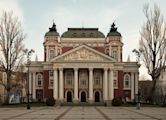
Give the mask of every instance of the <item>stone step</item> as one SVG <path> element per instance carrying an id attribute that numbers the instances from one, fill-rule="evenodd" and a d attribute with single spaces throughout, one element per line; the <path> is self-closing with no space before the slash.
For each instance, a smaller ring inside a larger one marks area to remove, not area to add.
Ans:
<path id="1" fill-rule="evenodd" d="M 84 102 L 77 103 L 69 102 L 65 102 L 60 104 L 62 106 L 105 106 L 106 104 L 102 102 L 96 103 L 98 102 L 94 103 L 90 103 Z"/>

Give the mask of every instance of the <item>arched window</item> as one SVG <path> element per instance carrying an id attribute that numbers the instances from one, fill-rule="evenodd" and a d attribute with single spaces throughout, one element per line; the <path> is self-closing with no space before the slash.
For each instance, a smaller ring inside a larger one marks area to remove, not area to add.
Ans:
<path id="1" fill-rule="evenodd" d="M 38 87 L 42 87 L 43 83 L 42 82 L 43 80 L 41 79 L 43 79 L 41 74 L 38 74 L 37 77 L 37 85 Z"/>
<path id="2" fill-rule="evenodd" d="M 54 50 L 50 50 L 50 54 L 49 55 L 50 59 L 54 58 Z"/>
<path id="3" fill-rule="evenodd" d="M 130 88 L 130 75 L 129 74 L 125 74 L 124 79 L 124 88 Z"/>
<path id="4" fill-rule="evenodd" d="M 116 59 L 117 57 L 117 52 L 118 51 L 114 50 L 112 52 L 112 57 Z"/>

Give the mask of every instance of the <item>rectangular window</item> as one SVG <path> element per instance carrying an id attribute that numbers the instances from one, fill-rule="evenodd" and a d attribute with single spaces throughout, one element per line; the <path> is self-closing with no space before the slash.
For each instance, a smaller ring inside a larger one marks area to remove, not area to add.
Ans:
<path id="1" fill-rule="evenodd" d="M 82 79 L 81 81 L 81 85 L 86 85 L 86 80 Z"/>
<path id="2" fill-rule="evenodd" d="M 41 87 L 42 83 L 41 85 L 41 81 L 38 81 L 38 86 Z"/>
<path id="3" fill-rule="evenodd" d="M 65 79 L 66 85 L 72 85 L 73 73 L 71 72 L 66 72 L 65 75 Z"/>
<path id="4" fill-rule="evenodd" d="M 114 86 L 114 88 L 118 88 L 118 73 L 119 72 L 115 71 L 113 73 L 113 78 L 114 82 L 113 80 Z"/>
<path id="5" fill-rule="evenodd" d="M 93 77 L 94 81 L 94 85 L 99 86 L 102 84 L 102 71 L 100 70 L 94 70 L 94 74 Z"/>
<path id="6" fill-rule="evenodd" d="M 49 79 L 49 86 L 52 87 L 53 87 L 53 81 L 54 83 L 53 79 Z"/>
<path id="7" fill-rule="evenodd" d="M 49 76 L 52 77 L 53 77 L 53 70 L 50 70 L 49 72 Z"/>
<path id="8" fill-rule="evenodd" d="M 101 77 L 99 72 L 96 72 L 94 76 L 95 84 L 96 85 L 100 85 L 100 79 Z"/>
<path id="9" fill-rule="evenodd" d="M 52 87 L 53 87 L 53 78 L 54 80 L 53 74 L 53 70 L 50 70 L 49 73 L 49 86 Z"/>

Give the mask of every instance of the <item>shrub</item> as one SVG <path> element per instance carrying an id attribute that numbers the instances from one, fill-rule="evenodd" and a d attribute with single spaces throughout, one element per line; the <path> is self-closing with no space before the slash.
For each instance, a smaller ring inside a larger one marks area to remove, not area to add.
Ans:
<path id="1" fill-rule="evenodd" d="M 49 106 L 54 106 L 55 104 L 55 99 L 51 96 L 49 96 L 46 100 L 46 105 Z"/>
<path id="2" fill-rule="evenodd" d="M 122 100 L 119 98 L 114 98 L 112 101 L 112 106 L 121 106 L 122 104 Z"/>

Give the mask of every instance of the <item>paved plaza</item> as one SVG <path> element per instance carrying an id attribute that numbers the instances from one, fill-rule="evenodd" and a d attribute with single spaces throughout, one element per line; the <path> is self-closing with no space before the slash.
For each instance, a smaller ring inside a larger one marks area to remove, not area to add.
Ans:
<path id="1" fill-rule="evenodd" d="M 136 110 L 136 108 L 132 107 L 62 107 L 59 106 L 55 107 L 34 107 L 30 110 L 26 110 L 28 109 L 22 107 L 16 108 L 0 108 L 0 120 L 166 120 L 166 108 L 159 108 L 145 107 L 140 110 Z"/>

